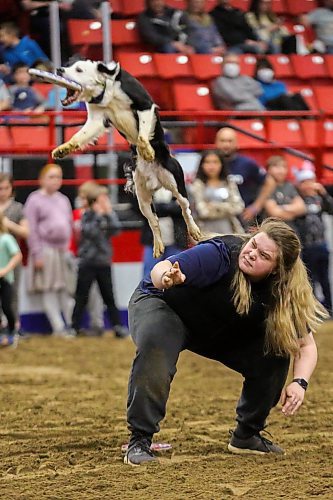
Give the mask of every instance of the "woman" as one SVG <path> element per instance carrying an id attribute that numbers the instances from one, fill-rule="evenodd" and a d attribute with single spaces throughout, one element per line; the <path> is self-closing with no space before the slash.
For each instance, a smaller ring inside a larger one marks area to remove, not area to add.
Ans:
<path id="1" fill-rule="evenodd" d="M 29 256 L 28 261 L 27 284 L 29 292 L 41 294 L 44 311 L 48 318 L 54 335 L 61 336 L 68 336 L 69 334 L 66 328 L 70 328 L 73 302 L 69 292 L 69 268 L 68 251 L 72 230 L 72 211 L 70 203 L 67 197 L 59 192 L 62 182 L 62 170 L 60 166 L 55 164 L 47 164 L 41 171 L 39 177 L 40 189 L 31 193 L 27 199 L 24 210 L 30 227 L 30 235 L 28 239 Z M 63 319 L 62 314 L 63 313 L 66 323 Z"/>
<path id="2" fill-rule="evenodd" d="M 227 168 L 223 163 L 223 159 L 220 153 L 213 151 L 207 151 L 202 156 L 198 168 L 195 179 L 191 187 L 191 192 L 193 199 L 194 207 L 194 211 L 197 215 L 196 218 L 202 232 L 206 234 L 211 233 L 239 233 L 243 232 L 242 226 L 237 218 L 243 211 L 245 206 L 235 182 L 229 177 Z"/>
<path id="3" fill-rule="evenodd" d="M 207 54 L 221 55 L 224 53 L 225 49 L 224 41 L 218 31 L 213 19 L 209 14 L 205 12 L 205 0 L 188 0 L 185 18 L 187 37 L 187 44 L 194 48 L 196 53 Z"/>
<path id="4" fill-rule="evenodd" d="M 23 210 L 23 205 L 14 199 L 13 188 L 13 181 L 11 176 L 6 173 L 0 173 L 0 213 L 4 215 L 3 222 L 6 229 L 11 235 L 15 237 L 18 243 L 27 238 L 29 233 L 27 220 L 24 215 Z M 21 270 L 21 266 L 19 263 L 14 270 L 14 280 L 12 292 L 13 297 L 12 298 L 13 308 L 16 319 L 16 328 L 19 329 L 18 297 L 18 290 Z"/>
<path id="5" fill-rule="evenodd" d="M 194 247 L 157 264 L 151 272 L 151 279 L 142 281 L 132 297 L 129 306 L 130 329 L 137 348 L 129 383 L 127 421 L 132 434 L 124 463 L 136 465 L 156 459 L 150 450 L 152 438 L 165 414 L 171 382 L 176 372 L 176 364 L 181 351 L 187 349 L 209 358 L 217 360 L 238 372 L 245 378 L 242 393 L 237 406 L 237 425 L 227 448 L 233 453 L 280 454 L 284 451 L 261 435 L 267 417 L 281 396 L 283 414 L 293 416 L 302 404 L 309 379 L 316 365 L 317 352 L 313 334 L 322 320 L 327 317 L 327 312 L 314 296 L 303 264 L 300 257 L 301 245 L 296 233 L 282 221 L 268 218 L 251 234 L 238 236 L 226 235 L 204 241 Z M 294 357 L 293 380 L 283 389 L 287 377 L 290 356 Z"/>
<path id="6" fill-rule="evenodd" d="M 272 10 L 272 4 L 271 0 L 252 0 L 250 4 L 249 10 L 246 15 L 246 18 L 249 24 L 257 34 L 260 40 L 267 43 L 269 53 L 296 53 L 296 39 L 294 35 L 291 35 L 286 27 L 282 25 L 282 21 Z"/>

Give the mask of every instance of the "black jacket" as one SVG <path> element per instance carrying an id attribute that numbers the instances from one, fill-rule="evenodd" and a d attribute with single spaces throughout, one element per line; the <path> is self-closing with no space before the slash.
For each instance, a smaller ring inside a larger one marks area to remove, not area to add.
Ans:
<path id="1" fill-rule="evenodd" d="M 169 7 L 165 7 L 164 15 L 160 17 L 155 16 L 155 15 L 151 9 L 147 9 L 139 15 L 137 24 L 140 35 L 145 42 L 152 44 L 155 48 L 160 49 L 165 44 L 175 41 L 180 41 L 185 42 L 186 40 L 184 14 L 183 12 Z"/>
<path id="2" fill-rule="evenodd" d="M 246 20 L 245 13 L 238 9 L 233 8 L 227 9 L 221 6 L 216 6 L 210 13 L 214 20 L 218 30 L 223 38 L 227 46 L 232 46 L 244 43 L 246 39 L 258 40 L 258 37 Z"/>

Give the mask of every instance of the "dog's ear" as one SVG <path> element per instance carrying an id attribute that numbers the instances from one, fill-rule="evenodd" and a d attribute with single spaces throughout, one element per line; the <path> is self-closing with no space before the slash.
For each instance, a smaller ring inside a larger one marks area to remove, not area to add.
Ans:
<path id="1" fill-rule="evenodd" d="M 105 64 L 100 62 L 97 66 L 97 70 L 102 73 L 106 74 L 109 76 L 113 76 L 119 72 L 120 67 L 119 63 L 114 63 L 113 67 L 111 68 L 110 68 L 106 65 Z"/>

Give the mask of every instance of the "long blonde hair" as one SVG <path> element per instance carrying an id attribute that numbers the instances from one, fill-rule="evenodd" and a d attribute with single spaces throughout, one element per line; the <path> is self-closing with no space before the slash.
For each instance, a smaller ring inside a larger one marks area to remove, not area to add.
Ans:
<path id="1" fill-rule="evenodd" d="M 300 257 L 301 249 L 301 244 L 294 230 L 283 221 L 273 218 L 267 218 L 253 233 L 245 237 L 245 243 L 255 234 L 263 232 L 276 243 L 278 250 L 277 266 L 272 276 L 272 300 L 268 307 L 268 315 L 266 321 L 265 352 L 272 352 L 277 355 L 296 355 L 299 350 L 299 339 L 305 337 L 310 332 L 315 332 L 319 324 L 329 316 L 326 310 L 315 297 L 304 265 Z M 244 273 L 238 268 L 232 281 L 233 301 L 238 314 L 243 315 L 248 314 L 252 302 L 251 283 Z"/>

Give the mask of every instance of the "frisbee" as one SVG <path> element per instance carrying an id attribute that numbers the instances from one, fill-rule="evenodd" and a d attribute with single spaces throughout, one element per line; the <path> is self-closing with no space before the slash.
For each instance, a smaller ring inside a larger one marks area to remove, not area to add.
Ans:
<path id="1" fill-rule="evenodd" d="M 32 68 L 28 70 L 29 74 L 43 81 L 48 83 L 52 83 L 71 90 L 76 91 L 82 91 L 82 86 L 78 83 L 74 81 L 69 79 L 47 71 Z"/>
<path id="2" fill-rule="evenodd" d="M 150 447 L 151 451 L 156 452 L 164 452 L 168 451 L 172 449 L 172 445 L 168 443 L 152 443 Z M 128 444 L 124 444 L 121 446 L 121 450 L 123 454 L 125 454 L 128 448 Z"/>

